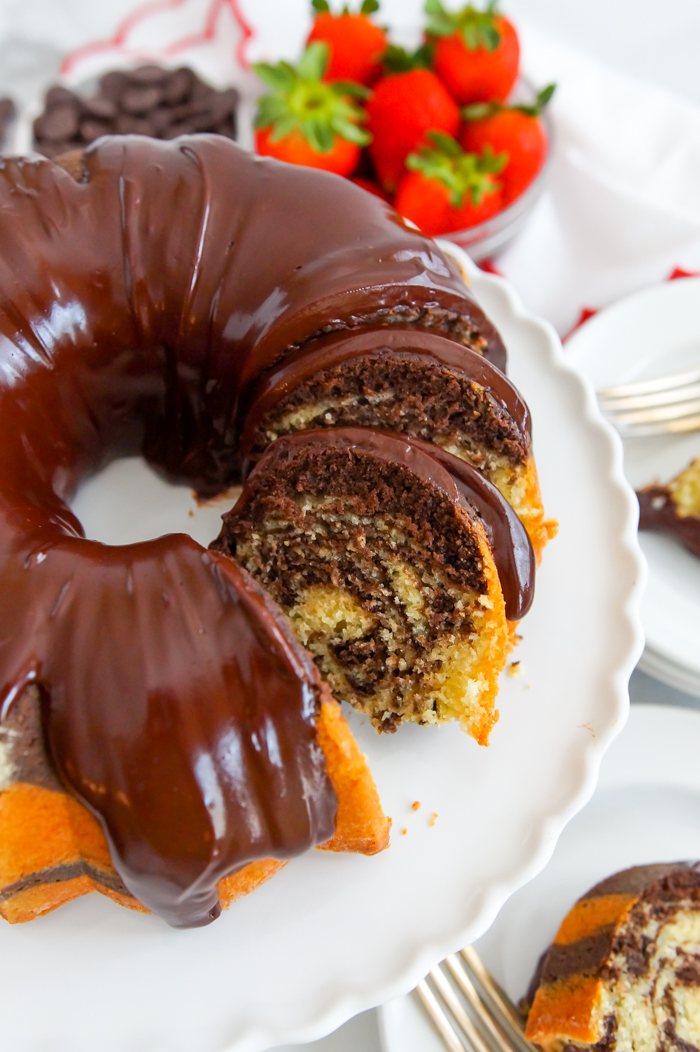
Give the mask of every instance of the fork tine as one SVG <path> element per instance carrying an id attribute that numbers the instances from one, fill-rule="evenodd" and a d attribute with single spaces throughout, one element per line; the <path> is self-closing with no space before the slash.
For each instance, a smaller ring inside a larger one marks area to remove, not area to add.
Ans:
<path id="1" fill-rule="evenodd" d="M 494 1052 L 479 1032 L 457 997 L 453 988 L 439 965 L 438 964 L 429 974 L 438 991 L 449 1010 L 475 1052 Z"/>
<path id="2" fill-rule="evenodd" d="M 496 1025 L 486 1006 L 479 996 L 473 984 L 468 976 L 462 963 L 456 955 L 449 955 L 445 961 L 458 986 L 476 1015 L 478 1020 L 487 1031 L 500 1052 L 513 1052 L 512 1043 L 508 1041 Z"/>
<path id="3" fill-rule="evenodd" d="M 651 423 L 659 421 L 667 421 L 680 419 L 700 412 L 700 399 L 695 399 L 669 405 L 658 406 L 654 408 L 625 411 L 609 412 L 604 407 L 603 411 L 609 420 L 617 426 L 622 424 Z"/>
<path id="4" fill-rule="evenodd" d="M 680 419 L 646 424 L 627 424 L 610 420 L 623 437 L 630 438 L 643 438 L 675 433 L 686 433 L 700 430 L 700 415 Z"/>
<path id="5" fill-rule="evenodd" d="M 415 991 L 422 1003 L 424 1008 L 450 1052 L 465 1052 L 465 1046 L 459 1038 L 454 1028 L 427 984 L 425 980 L 421 980 L 416 987 Z"/>
<path id="6" fill-rule="evenodd" d="M 700 397 L 700 383 L 676 387 L 665 390 L 638 396 L 621 396 L 616 398 L 600 399 L 602 411 L 607 414 L 623 410 L 630 410 L 650 408 L 681 402 Z"/>
<path id="7" fill-rule="evenodd" d="M 688 371 L 654 379 L 615 386 L 599 390 L 596 394 L 601 401 L 614 398 L 629 397 L 663 391 L 690 384 L 700 382 L 700 369 L 694 369 Z"/>
<path id="8" fill-rule="evenodd" d="M 520 1012 L 500 986 L 493 978 L 484 966 L 479 956 L 472 946 L 461 949 L 461 956 L 466 964 L 468 969 L 486 992 L 492 1003 L 520 1039 L 524 1040 L 523 1036 L 525 1020 Z"/>

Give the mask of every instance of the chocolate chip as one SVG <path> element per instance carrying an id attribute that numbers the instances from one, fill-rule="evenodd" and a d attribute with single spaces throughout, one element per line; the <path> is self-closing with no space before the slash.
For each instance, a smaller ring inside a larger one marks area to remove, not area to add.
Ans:
<path id="1" fill-rule="evenodd" d="M 115 128 L 116 134 L 138 134 L 148 136 L 152 136 L 152 127 L 149 121 L 126 114 L 120 114 L 116 121 Z"/>
<path id="2" fill-rule="evenodd" d="M 162 137 L 162 133 L 172 124 L 172 117 L 171 110 L 164 105 L 148 113 L 148 120 L 152 126 L 153 130 L 153 134 L 157 137 Z"/>
<path id="3" fill-rule="evenodd" d="M 55 142 L 72 139 L 78 131 L 79 121 L 77 105 L 62 105 L 51 108 L 34 121 L 34 133 L 38 139 L 44 139 Z"/>
<path id="4" fill-rule="evenodd" d="M 103 75 L 99 83 L 99 90 L 94 96 L 81 98 L 61 86 L 55 86 L 47 93 L 45 111 L 34 124 L 35 144 L 46 154 L 51 156 L 108 134 L 137 134 L 170 140 L 181 135 L 212 132 L 235 139 L 238 96 L 236 89 L 217 90 L 203 81 L 189 68 L 182 67 L 173 71 L 150 64 L 129 72 L 114 70 Z M 0 135 L 2 129 L 0 113 Z"/>
<path id="5" fill-rule="evenodd" d="M 236 108 L 238 97 L 238 93 L 233 89 L 228 89 L 222 92 L 214 94 L 211 101 L 211 114 L 212 124 L 217 124 L 226 117 L 234 113 Z"/>
<path id="6" fill-rule="evenodd" d="M 94 120 L 96 119 L 86 118 L 80 122 L 80 133 L 84 141 L 89 144 L 102 136 L 111 133 L 112 127 L 109 122 Z"/>
<path id="7" fill-rule="evenodd" d="M 57 85 L 52 87 L 46 92 L 45 99 L 45 107 L 48 109 L 58 105 L 68 105 L 76 103 L 77 99 L 73 92 L 62 86 Z"/>
<path id="8" fill-rule="evenodd" d="M 118 70 L 107 72 L 99 80 L 100 93 L 112 99 L 118 99 L 122 93 L 129 85 L 129 79 L 125 73 Z"/>
<path id="9" fill-rule="evenodd" d="M 174 72 L 163 85 L 163 101 L 168 105 L 172 106 L 180 104 L 188 100 L 194 84 L 195 76 L 191 69 L 183 67 Z"/>
<path id="10" fill-rule="evenodd" d="M 168 70 L 154 64 L 150 64 L 139 67 L 131 72 L 131 81 L 139 85 L 160 85 L 165 81 L 169 74 Z"/>
<path id="11" fill-rule="evenodd" d="M 81 100 L 84 109 L 89 115 L 102 120 L 112 120 L 117 116 L 118 110 L 117 104 L 113 99 L 100 95 Z"/>
<path id="12" fill-rule="evenodd" d="M 148 86 L 144 87 L 129 87 L 120 97 L 120 105 L 123 111 L 129 114 L 140 116 L 158 106 L 162 100 L 162 93 L 160 88 L 156 86 Z"/>

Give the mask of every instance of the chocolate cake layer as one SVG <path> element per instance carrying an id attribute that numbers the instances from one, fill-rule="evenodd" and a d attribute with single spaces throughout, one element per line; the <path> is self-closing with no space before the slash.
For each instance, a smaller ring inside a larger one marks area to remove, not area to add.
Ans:
<path id="1" fill-rule="evenodd" d="M 472 690 L 475 711 L 482 693 L 484 718 L 491 719 L 495 677 L 504 663 L 507 638 L 503 597 L 484 528 L 463 481 L 458 481 L 432 453 L 432 446 L 389 433 L 348 428 L 302 433 L 282 438 L 270 446 L 248 479 L 236 507 L 224 517 L 224 528 L 214 547 L 235 556 L 260 580 L 285 610 L 303 643 L 316 655 L 320 668 L 337 693 L 368 713 L 379 730 L 393 730 L 403 718 L 432 723 L 459 713 L 460 705 Z M 455 712 L 446 699 L 442 681 L 449 673 Z M 481 665 L 478 655 L 481 647 L 487 653 Z"/>
<path id="2" fill-rule="evenodd" d="M 530 418 L 526 404 L 502 373 L 481 356 L 435 332 L 418 331 L 404 325 L 392 329 L 372 328 L 355 333 L 340 332 L 313 341 L 263 378 L 248 409 L 241 442 L 245 476 L 269 443 L 283 434 L 303 428 L 357 426 L 394 430 L 443 445 L 454 443 L 472 446 L 480 467 L 488 463 L 489 454 L 519 466 L 529 455 Z"/>

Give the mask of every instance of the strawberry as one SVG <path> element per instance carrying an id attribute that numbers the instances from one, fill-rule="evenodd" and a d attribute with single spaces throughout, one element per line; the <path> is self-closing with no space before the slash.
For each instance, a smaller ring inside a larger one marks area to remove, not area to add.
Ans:
<path id="1" fill-rule="evenodd" d="M 426 234 L 433 236 L 465 229 L 479 224 L 497 213 L 503 206 L 500 184 L 495 178 L 506 163 L 505 155 L 495 156 L 488 146 L 481 154 L 465 153 L 454 139 L 441 133 L 432 132 L 427 136 L 434 144 L 408 156 L 406 164 L 409 172 L 401 182 L 394 204 L 396 211 L 405 218 L 411 220 Z"/>
<path id="2" fill-rule="evenodd" d="M 332 14 L 327 0 L 312 0 L 312 7 L 316 13 L 307 42 L 322 41 L 329 45 L 330 59 L 325 75 L 326 80 L 349 80 L 368 86 L 374 84 L 382 74 L 381 58 L 388 45 L 387 32 L 368 17 L 379 8 L 378 0 L 363 0 L 358 13 L 350 13 L 346 4 L 340 14 Z"/>
<path id="3" fill-rule="evenodd" d="M 499 104 L 475 104 L 464 109 L 465 122 L 459 136 L 460 143 L 466 151 L 480 152 L 488 145 L 494 153 L 505 152 L 508 156 L 508 162 L 501 176 L 504 201 L 507 205 L 521 194 L 534 179 L 544 164 L 548 148 L 547 134 L 540 118 L 542 111 L 556 89 L 553 83 L 538 93 L 534 104 L 505 107 Z"/>
<path id="4" fill-rule="evenodd" d="M 410 56 L 398 48 L 390 47 L 387 53 L 387 64 L 398 72 L 389 72 L 376 86 L 367 104 L 368 128 L 373 137 L 369 151 L 380 181 L 387 191 L 394 193 L 404 173 L 405 157 L 423 143 L 426 132 L 432 129 L 444 132 L 451 136 L 457 133 L 460 117 L 459 108 L 438 77 L 427 68 L 410 68 L 425 60 L 425 52 Z"/>
<path id="5" fill-rule="evenodd" d="M 259 63 L 252 66 L 257 75 L 274 90 L 259 99 L 255 122 L 257 151 L 291 163 L 320 168 L 346 176 L 355 169 L 360 156 L 360 148 L 369 142 L 370 137 L 361 125 L 366 115 L 352 97 L 366 97 L 367 88 L 350 82 L 324 83 L 322 79 L 328 64 L 328 44 L 316 41 L 308 46 L 300 62 L 294 67 L 284 61 L 274 65 Z"/>
<path id="6" fill-rule="evenodd" d="M 361 176 L 351 176 L 351 181 L 363 189 L 389 203 L 389 198 L 388 196 L 379 184 L 368 178 Z"/>
<path id="7" fill-rule="evenodd" d="M 496 12 L 497 0 L 489 0 L 485 11 L 480 11 L 470 3 L 456 13 L 447 12 L 439 0 L 426 0 L 425 9 L 429 17 L 426 34 L 435 43 L 433 67 L 458 102 L 462 104 L 492 100 L 503 101 L 509 94 L 518 76 L 520 50 L 517 34 L 511 22 Z"/>

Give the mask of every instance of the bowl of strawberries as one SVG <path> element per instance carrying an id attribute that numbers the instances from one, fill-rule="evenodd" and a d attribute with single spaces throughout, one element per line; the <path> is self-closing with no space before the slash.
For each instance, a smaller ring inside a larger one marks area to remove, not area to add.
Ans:
<path id="1" fill-rule="evenodd" d="M 255 122 L 256 152 L 290 162 L 325 169 L 347 178 L 389 202 L 401 216 L 431 236 L 447 237 L 468 251 L 477 261 L 498 253 L 522 227 L 543 187 L 551 140 L 551 127 L 545 111 L 555 85 L 536 90 L 520 76 L 520 48 L 516 27 L 497 9 L 497 0 L 489 0 L 483 10 L 471 2 L 457 11 L 447 10 L 440 0 L 426 0 L 422 44 L 412 53 L 390 41 L 389 31 L 377 22 L 378 0 L 363 0 L 358 10 L 333 11 L 327 0 L 312 0 L 314 19 L 299 63 L 256 64 L 252 67 L 268 90 L 260 96 Z"/>

